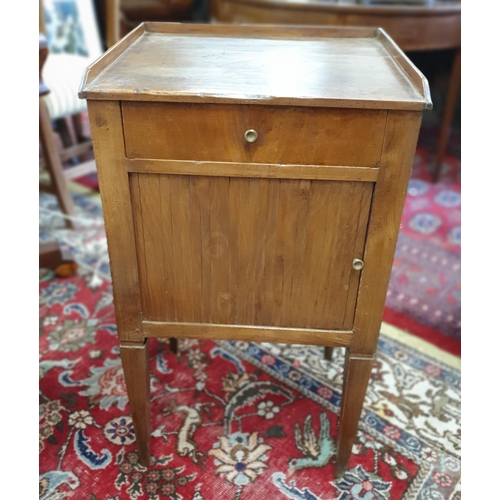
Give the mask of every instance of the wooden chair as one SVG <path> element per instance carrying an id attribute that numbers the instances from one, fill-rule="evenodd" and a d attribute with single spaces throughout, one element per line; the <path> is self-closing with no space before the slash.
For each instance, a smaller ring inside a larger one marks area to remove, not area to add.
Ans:
<path id="1" fill-rule="evenodd" d="M 55 194 L 62 212 L 70 217 L 75 215 L 75 208 L 68 187 L 68 181 L 84 176 L 96 171 L 94 159 L 85 161 L 86 153 L 92 149 L 92 142 L 83 132 L 81 114 L 86 111 L 86 103 L 78 98 L 79 85 L 86 69 L 96 58 L 95 51 L 87 57 L 76 54 L 60 53 L 48 55 L 49 49 L 45 39 L 43 49 L 40 53 L 40 74 L 43 66 L 43 79 L 51 92 L 39 99 L 39 134 L 43 157 L 40 161 L 40 166 L 48 172 L 50 179 L 50 185 L 39 183 L 39 190 Z M 109 26 L 107 44 L 118 41 L 118 31 L 114 26 L 118 19 L 114 12 L 108 16 Z M 42 0 L 40 0 L 40 33 L 46 34 Z M 78 159 L 78 164 L 64 169 L 63 163 L 71 159 Z M 113 11 L 118 9 L 118 0 L 111 0 L 106 5 Z M 62 144 L 62 149 L 59 148 L 54 132 L 59 134 Z M 72 219 L 66 219 L 67 226 L 73 227 Z M 68 123 L 71 119 L 74 137 Z"/>
<path id="2" fill-rule="evenodd" d="M 75 274 L 78 267 L 75 261 L 65 259 L 57 241 L 50 241 L 52 242 L 40 243 L 39 246 L 39 268 L 48 268 L 60 273 L 63 268 L 67 276 Z M 48 54 L 47 42 L 43 35 L 39 34 L 39 97 L 40 101 L 49 93 L 49 89 L 41 77 L 41 71 Z"/>

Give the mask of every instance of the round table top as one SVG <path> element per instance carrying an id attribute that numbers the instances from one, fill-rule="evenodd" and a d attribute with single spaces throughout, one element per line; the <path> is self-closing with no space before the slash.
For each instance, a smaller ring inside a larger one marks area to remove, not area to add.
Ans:
<path id="1" fill-rule="evenodd" d="M 393 38 L 403 51 L 421 51 L 447 49 L 458 49 L 461 45 L 461 0 L 374 0 L 212 0 L 212 19 L 217 22 L 245 24 L 273 24 L 351 26 L 377 27 L 382 28 Z"/>
<path id="2" fill-rule="evenodd" d="M 402 15 L 431 15 L 456 13 L 460 13 L 461 9 L 461 0 L 348 0 L 230 0 L 237 3 L 254 4 L 264 4 L 278 8 L 292 8 L 295 6 L 302 8 L 310 8 L 314 9 L 319 8 L 335 11 L 340 13 L 367 14 Z"/>

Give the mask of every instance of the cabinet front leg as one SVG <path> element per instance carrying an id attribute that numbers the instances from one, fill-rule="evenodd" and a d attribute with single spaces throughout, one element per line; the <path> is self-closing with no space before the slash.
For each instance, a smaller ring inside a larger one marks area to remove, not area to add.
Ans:
<path id="1" fill-rule="evenodd" d="M 120 351 L 125 379 L 137 444 L 139 456 L 139 462 L 146 467 L 150 465 L 150 379 L 148 347 L 148 339 L 143 344 L 133 345 L 120 345 Z"/>
<path id="2" fill-rule="evenodd" d="M 336 471 L 336 477 L 340 478 L 344 475 L 358 429 L 358 424 L 362 409 L 366 392 L 372 369 L 373 361 L 373 357 L 358 357 L 347 351 L 345 361 L 341 409 L 339 423 L 337 448 Z"/>

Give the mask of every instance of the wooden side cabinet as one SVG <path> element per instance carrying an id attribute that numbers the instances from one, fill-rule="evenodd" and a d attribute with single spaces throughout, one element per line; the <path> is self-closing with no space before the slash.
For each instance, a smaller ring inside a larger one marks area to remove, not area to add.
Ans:
<path id="1" fill-rule="evenodd" d="M 149 376 L 147 342 L 149 337 L 231 339 L 324 345 L 329 356 L 333 347 L 347 347 L 335 470 L 338 478 L 344 474 L 352 447 L 373 362 L 404 201 L 423 110 L 431 105 L 426 80 L 382 29 L 144 23 L 87 69 L 79 97 L 87 98 L 108 241 L 121 352 L 141 463 L 149 464 Z"/>

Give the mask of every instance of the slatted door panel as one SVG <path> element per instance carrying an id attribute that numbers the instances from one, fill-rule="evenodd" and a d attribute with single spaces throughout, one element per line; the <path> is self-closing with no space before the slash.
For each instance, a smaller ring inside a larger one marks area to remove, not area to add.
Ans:
<path id="1" fill-rule="evenodd" d="M 373 184 L 359 182 L 207 177 L 146 174 L 132 174 L 130 180 L 137 244 L 143 314 L 144 319 L 157 321 L 334 329 L 350 329 L 352 325 L 359 272 L 352 269 L 352 259 L 362 257 Z"/>

